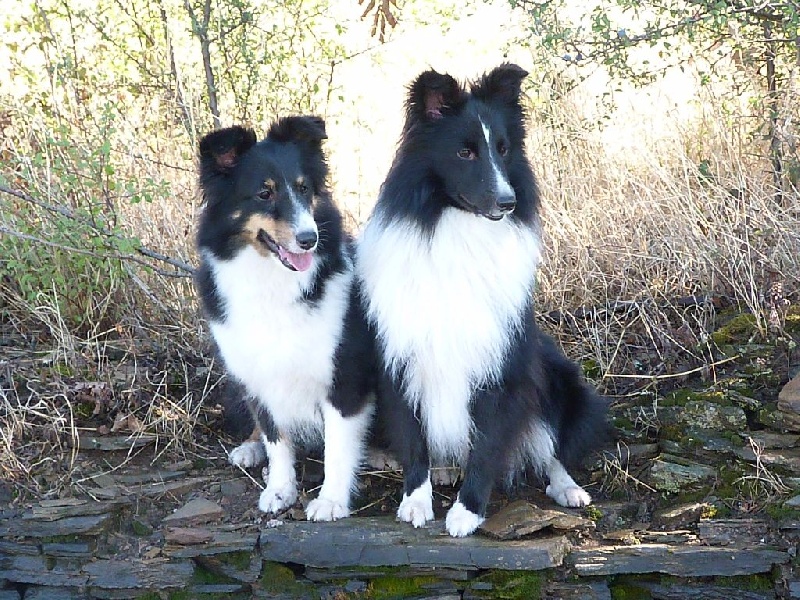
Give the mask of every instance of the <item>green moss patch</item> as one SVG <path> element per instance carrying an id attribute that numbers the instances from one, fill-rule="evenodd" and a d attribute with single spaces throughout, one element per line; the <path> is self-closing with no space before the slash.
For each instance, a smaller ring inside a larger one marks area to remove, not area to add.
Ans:
<path id="1" fill-rule="evenodd" d="M 752 339 L 758 332 L 757 321 L 754 315 L 748 313 L 744 313 L 735 316 L 726 323 L 711 334 L 712 340 L 719 346 L 741 343 L 746 343 Z"/>
<path id="2" fill-rule="evenodd" d="M 475 590 L 474 594 L 485 594 L 486 598 L 505 600 L 531 600 L 541 597 L 543 587 L 547 581 L 547 573 L 542 571 L 498 571 L 490 572 L 477 578 L 476 581 L 491 584 L 492 588 L 484 592 Z"/>
<path id="3" fill-rule="evenodd" d="M 306 593 L 312 588 L 310 584 L 304 583 L 297 580 L 294 573 L 291 569 L 284 565 L 277 563 L 265 561 L 263 565 L 261 575 L 259 580 L 260 588 L 266 592 L 278 595 L 301 596 Z"/>
<path id="4" fill-rule="evenodd" d="M 371 600 L 400 600 L 426 594 L 426 590 L 425 585 L 431 585 L 439 581 L 436 577 L 428 576 L 420 576 L 416 577 L 380 577 L 370 582 L 365 596 Z"/>

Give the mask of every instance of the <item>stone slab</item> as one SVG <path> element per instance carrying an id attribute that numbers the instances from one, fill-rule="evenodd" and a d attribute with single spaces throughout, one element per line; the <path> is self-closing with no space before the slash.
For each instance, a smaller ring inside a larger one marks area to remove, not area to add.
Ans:
<path id="1" fill-rule="evenodd" d="M 88 577 L 76 569 L 68 568 L 57 563 L 53 565 L 46 557 L 36 556 L 0 556 L 0 580 L 5 579 L 12 582 L 42 586 L 71 587 L 79 587 L 86 584 Z"/>
<path id="2" fill-rule="evenodd" d="M 562 600 L 612 600 L 611 592 L 606 581 L 599 582 L 588 582 L 572 583 L 554 582 L 548 585 L 546 589 L 547 598 Z"/>
<path id="3" fill-rule="evenodd" d="M 768 523 L 760 519 L 712 519 L 700 521 L 697 526 L 697 534 L 703 542 L 711 546 L 756 547 L 769 533 Z"/>
<path id="4" fill-rule="evenodd" d="M 87 596 L 74 588 L 54 587 L 39 587 L 31 586 L 25 591 L 24 600 L 84 600 Z M 0 600 L 4 600 L 1 595 Z"/>
<path id="5" fill-rule="evenodd" d="M 57 503 L 43 501 L 39 505 L 32 507 L 30 511 L 23 514 L 22 519 L 27 520 L 54 521 L 69 517 L 92 516 L 113 512 L 121 503 L 103 502 L 99 502 L 88 500 L 80 500 L 70 499 L 71 501 L 61 501 Z"/>
<path id="6" fill-rule="evenodd" d="M 307 566 L 304 570 L 304 578 L 316 583 L 338 580 L 354 579 L 359 580 L 368 580 L 386 577 L 386 571 L 379 567 L 365 568 L 356 567 L 320 568 Z M 462 581 L 469 581 L 474 574 L 473 570 L 463 570 L 444 567 L 417 567 L 402 569 L 398 568 L 391 571 L 391 577 L 397 579 L 421 577 L 434 577 L 439 580 Z"/>
<path id="7" fill-rule="evenodd" d="M 5 555 L 24 555 L 35 556 L 41 554 L 39 546 L 35 541 L 19 542 L 0 539 L 0 556 Z"/>
<path id="8" fill-rule="evenodd" d="M 216 503 L 204 498 L 196 498 L 191 500 L 171 514 L 165 517 L 162 521 L 171 525 L 194 525 L 217 520 L 224 516 L 224 510 Z"/>
<path id="9" fill-rule="evenodd" d="M 595 525 L 592 521 L 571 513 L 553 510 L 542 509 L 526 501 L 520 500 L 508 505 L 487 519 L 480 527 L 480 532 L 497 539 L 504 540 L 518 539 L 532 534 L 546 528 L 565 530 L 576 529 L 594 529 Z"/>
<path id="10" fill-rule="evenodd" d="M 35 538 L 69 536 L 95 535 L 103 531 L 112 519 L 112 514 L 106 513 L 102 514 L 86 516 L 66 517 L 55 521 L 19 520 L 0 522 L 0 537 L 18 537 Z"/>
<path id="11" fill-rule="evenodd" d="M 564 536 L 557 535 L 521 541 L 500 541 L 477 536 L 454 538 L 446 534 L 443 521 L 435 521 L 422 528 L 414 528 L 406 523 L 399 523 L 389 517 L 343 519 L 332 523 L 285 522 L 282 526 L 264 530 L 260 538 L 261 555 L 265 560 L 330 568 L 337 567 L 413 566 L 448 567 L 471 570 L 478 569 L 539 570 L 560 566 L 571 545 Z"/>
<path id="12" fill-rule="evenodd" d="M 187 561 L 158 561 L 136 562 L 110 559 L 96 561 L 85 565 L 82 571 L 88 578 L 88 583 L 91 587 L 126 590 L 126 589 L 153 590 L 184 589 L 189 583 L 194 571 L 193 565 Z"/>
<path id="13" fill-rule="evenodd" d="M 591 549 L 580 549 L 573 551 L 568 560 L 578 576 L 601 576 L 625 574 L 659 573 L 682 577 L 726 576 L 749 575 L 769 572 L 774 565 L 787 563 L 790 558 L 788 552 L 762 548 L 750 548 L 746 549 L 693 546 L 672 546 L 664 544 L 643 544 L 635 546 L 608 546 Z"/>
<path id="14" fill-rule="evenodd" d="M 201 544 L 186 546 L 169 545 L 164 548 L 165 554 L 177 558 L 193 558 L 199 556 L 206 556 L 236 552 L 254 552 L 259 539 L 259 533 L 251 531 L 222 531 L 211 529 L 206 531 L 211 533 L 211 539 Z"/>
<path id="15" fill-rule="evenodd" d="M 680 492 L 683 488 L 697 485 L 715 478 L 717 474 L 715 469 L 707 465 L 686 461 L 677 462 L 676 458 L 663 453 L 660 458 L 654 460 L 650 468 L 649 477 L 649 483 L 658 490 L 674 493 Z"/>
<path id="16" fill-rule="evenodd" d="M 648 590 L 653 600 L 774 600 L 776 595 L 772 592 L 760 592 L 743 590 L 736 588 L 707 585 L 685 585 L 679 584 L 667 585 L 644 583 L 643 587 Z"/>

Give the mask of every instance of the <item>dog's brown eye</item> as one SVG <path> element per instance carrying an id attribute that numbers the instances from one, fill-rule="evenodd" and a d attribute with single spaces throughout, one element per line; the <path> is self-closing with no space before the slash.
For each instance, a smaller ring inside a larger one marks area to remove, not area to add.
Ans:
<path id="1" fill-rule="evenodd" d="M 268 201 L 272 199 L 273 195 L 273 190 L 269 188 L 265 188 L 259 192 L 258 197 L 263 200 Z"/>
<path id="2" fill-rule="evenodd" d="M 471 149 L 467 148 L 461 148 L 457 153 L 458 157 L 462 159 L 469 160 L 473 160 L 475 157 L 475 153 Z"/>
<path id="3" fill-rule="evenodd" d="M 304 194 L 308 192 L 308 186 L 304 184 L 298 184 L 297 187 L 298 192 L 301 192 L 299 193 Z"/>
<path id="4" fill-rule="evenodd" d="M 505 157 L 508 153 L 508 148 L 504 142 L 499 142 L 497 146 L 497 150 L 500 155 L 500 156 Z"/>

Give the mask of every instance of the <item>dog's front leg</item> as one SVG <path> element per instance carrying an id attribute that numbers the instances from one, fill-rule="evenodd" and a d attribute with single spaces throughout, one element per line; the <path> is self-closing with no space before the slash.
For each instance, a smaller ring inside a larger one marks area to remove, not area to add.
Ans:
<path id="1" fill-rule="evenodd" d="M 415 527 L 420 527 L 434 518 L 432 503 L 432 488 L 430 476 L 430 468 L 428 448 L 419 420 L 409 406 L 402 400 L 402 412 L 403 418 L 397 423 L 395 436 L 404 438 L 403 450 L 399 453 L 403 468 L 404 478 L 404 494 L 397 512 L 397 518 L 402 521 L 410 523 Z"/>
<path id="2" fill-rule="evenodd" d="M 274 441 L 266 433 L 262 436 L 268 460 L 268 472 L 266 478 L 266 488 L 262 491 L 259 501 L 259 509 L 266 513 L 277 513 L 293 505 L 297 498 L 297 491 L 296 474 L 294 466 L 295 454 L 292 444 L 288 437 L 284 435 L 278 435 Z"/>
<path id="3" fill-rule="evenodd" d="M 357 414 L 345 417 L 336 407 L 325 401 L 322 406 L 324 422 L 324 481 L 318 497 L 310 502 L 306 510 L 306 515 L 309 520 L 320 521 L 330 521 L 346 517 L 350 514 L 350 497 L 356 486 L 356 474 L 362 460 L 364 442 L 372 411 L 372 406 L 366 406 Z"/>
<path id="4" fill-rule="evenodd" d="M 503 394 L 498 390 L 477 392 L 473 402 L 473 415 L 474 430 L 472 434 L 470 452 L 464 471 L 464 479 L 454 503 L 447 513 L 445 526 L 452 537 L 463 537 L 471 534 L 483 523 L 493 487 L 497 478 L 507 467 L 507 456 L 505 449 L 510 441 L 515 438 L 519 423 L 515 420 L 497 419 L 496 414 L 503 401 Z"/>

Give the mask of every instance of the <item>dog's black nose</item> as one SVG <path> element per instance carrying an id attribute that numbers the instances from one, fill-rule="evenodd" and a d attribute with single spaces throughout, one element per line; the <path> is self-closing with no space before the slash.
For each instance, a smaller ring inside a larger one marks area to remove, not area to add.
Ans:
<path id="1" fill-rule="evenodd" d="M 296 241 L 299 247 L 304 250 L 308 250 L 312 248 L 316 245 L 318 238 L 317 233 L 312 230 L 307 230 L 296 233 Z"/>
<path id="2" fill-rule="evenodd" d="M 501 212 L 506 213 L 513 211 L 516 205 L 516 199 L 514 195 L 505 195 L 497 198 L 496 202 L 497 206 Z"/>

